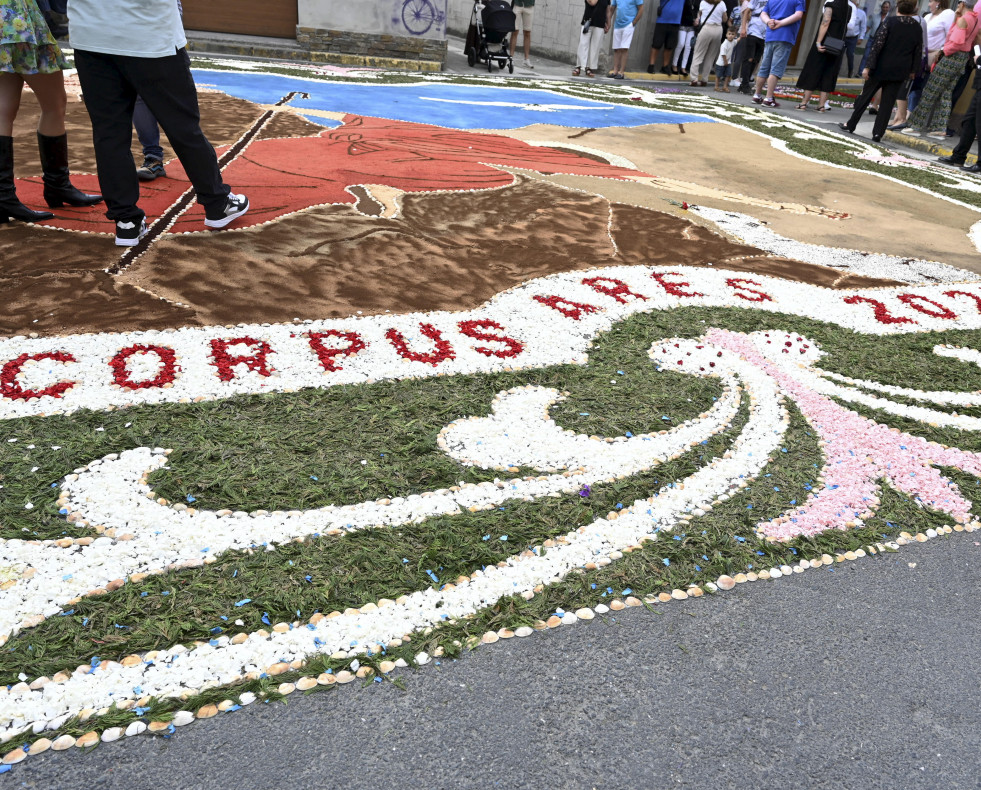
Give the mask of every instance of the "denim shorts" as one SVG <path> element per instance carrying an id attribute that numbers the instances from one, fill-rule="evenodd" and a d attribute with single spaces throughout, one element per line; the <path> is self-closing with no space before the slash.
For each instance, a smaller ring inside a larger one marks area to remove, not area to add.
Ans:
<path id="1" fill-rule="evenodd" d="M 731 64 L 721 65 L 716 64 L 715 69 L 717 79 L 721 82 L 727 78 L 731 77 Z"/>
<path id="2" fill-rule="evenodd" d="M 765 43 L 759 70 L 757 76 L 764 79 L 771 75 L 780 78 L 784 75 L 793 46 L 791 42 L 775 41 Z"/>

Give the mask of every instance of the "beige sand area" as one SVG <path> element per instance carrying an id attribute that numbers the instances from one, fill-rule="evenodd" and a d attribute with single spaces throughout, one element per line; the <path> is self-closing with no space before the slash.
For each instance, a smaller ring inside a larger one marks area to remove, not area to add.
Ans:
<path id="1" fill-rule="evenodd" d="M 816 244 L 939 261 L 981 273 L 981 256 L 967 235 L 970 227 L 981 220 L 981 213 L 875 175 L 843 169 L 805 160 L 777 149 L 763 136 L 723 124 L 696 123 L 683 125 L 663 125 L 589 130 L 543 125 L 487 133 L 503 134 L 530 142 L 581 146 L 626 158 L 642 171 L 666 181 L 655 186 L 579 176 L 549 176 L 521 171 L 528 176 L 594 192 L 615 201 L 649 207 L 661 211 L 681 211 L 667 201 L 688 201 L 713 208 L 739 211 L 764 220 L 779 235 Z M 850 215 L 844 220 L 768 207 L 767 203 L 806 204 Z M 686 219 L 703 222 L 687 212 Z"/>

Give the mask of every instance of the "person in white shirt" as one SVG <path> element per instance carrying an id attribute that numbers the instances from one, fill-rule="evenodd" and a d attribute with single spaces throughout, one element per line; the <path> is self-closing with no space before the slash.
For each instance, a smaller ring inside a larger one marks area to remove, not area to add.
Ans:
<path id="1" fill-rule="evenodd" d="M 741 19 L 739 31 L 739 35 L 743 43 L 743 59 L 741 65 L 740 84 L 737 91 L 747 95 L 752 95 L 753 80 L 753 73 L 762 56 L 765 44 L 766 25 L 762 22 L 761 15 L 767 0 L 743 0 L 741 8 Z"/>
<path id="2" fill-rule="evenodd" d="M 856 47 L 864 41 L 867 31 L 867 16 L 864 10 L 856 5 L 853 1 L 849 0 L 851 12 L 844 39 L 847 64 L 847 77 L 852 79 L 854 72 L 854 56 Z"/>
<path id="3" fill-rule="evenodd" d="M 943 47 L 951 27 L 955 23 L 956 13 L 948 7 L 948 0 L 929 0 L 929 6 L 930 12 L 923 17 L 927 27 L 928 64 L 931 68 L 936 62 Z"/>
<path id="4" fill-rule="evenodd" d="M 139 183 L 131 151 L 133 113 L 137 95 L 141 96 L 167 135 L 206 213 L 205 227 L 222 229 L 249 210 L 249 200 L 243 195 L 235 195 L 223 181 L 214 149 L 201 129 L 197 94 L 190 68 L 184 32 L 176 0 L 68 0 L 69 37 L 85 102 L 92 124 L 98 174 L 108 210 L 106 216 L 116 223 L 116 245 L 134 247 L 148 231 L 144 212 L 138 207 Z"/>
<path id="5" fill-rule="evenodd" d="M 694 87 L 707 87 L 707 79 L 721 47 L 723 25 L 727 17 L 727 9 L 723 0 L 716 2 L 712 0 L 702 0 L 696 22 L 697 35 L 691 71 L 692 79 L 690 85 Z"/>
<path id="6" fill-rule="evenodd" d="M 716 62 L 715 75 L 715 91 L 722 92 L 730 92 L 729 84 L 731 77 L 731 61 L 736 42 L 736 31 L 732 25 L 727 31 L 725 40 L 721 42 L 720 52 Z"/>

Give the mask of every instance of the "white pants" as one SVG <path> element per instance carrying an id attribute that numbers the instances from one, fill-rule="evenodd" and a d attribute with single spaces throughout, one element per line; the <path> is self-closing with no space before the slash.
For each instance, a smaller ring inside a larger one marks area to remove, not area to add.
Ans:
<path id="1" fill-rule="evenodd" d="M 690 29 L 681 29 L 679 32 L 678 44 L 675 49 L 672 60 L 672 65 L 676 66 L 680 72 L 686 69 L 689 55 L 691 51 L 694 39 L 694 31 Z"/>
<path id="2" fill-rule="evenodd" d="M 589 30 L 585 33 L 581 34 L 578 50 L 577 63 L 577 67 L 583 67 L 591 69 L 595 71 L 598 67 L 598 59 L 604 36 L 604 31 L 603 27 L 591 26 Z"/>
<path id="3" fill-rule="evenodd" d="M 721 47 L 722 31 L 722 25 L 705 25 L 697 36 L 691 72 L 691 76 L 693 80 L 697 78 L 701 81 L 707 81 L 713 66 L 718 58 Z"/>

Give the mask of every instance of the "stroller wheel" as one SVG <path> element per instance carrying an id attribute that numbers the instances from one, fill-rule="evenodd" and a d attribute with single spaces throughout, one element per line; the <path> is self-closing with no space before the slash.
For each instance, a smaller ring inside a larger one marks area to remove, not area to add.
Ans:
<path id="1" fill-rule="evenodd" d="M 502 70 L 505 68 L 506 62 L 504 59 L 500 59 L 498 62 L 499 69 Z"/>
<path id="2" fill-rule="evenodd" d="M 508 70 L 510 74 L 514 74 L 514 65 L 512 60 L 508 60 Z"/>
<path id="3" fill-rule="evenodd" d="M 468 47 L 466 51 L 467 62 L 469 67 L 472 67 L 476 64 L 477 56 L 476 50 L 472 47 Z"/>
<path id="4" fill-rule="evenodd" d="M 492 72 L 494 61 L 493 57 L 489 56 L 488 56 L 487 60 L 487 64 L 488 72 Z"/>

